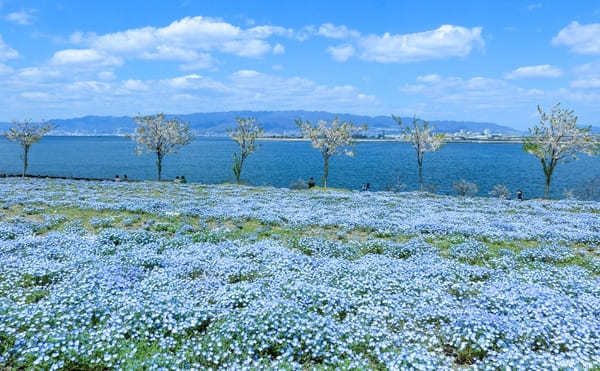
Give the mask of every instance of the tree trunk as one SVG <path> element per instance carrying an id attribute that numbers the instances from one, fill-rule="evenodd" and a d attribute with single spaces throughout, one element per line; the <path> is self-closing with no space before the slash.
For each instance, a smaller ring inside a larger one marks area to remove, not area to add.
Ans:
<path id="1" fill-rule="evenodd" d="M 236 184 L 239 184 L 240 182 L 241 174 L 243 169 L 244 157 L 242 156 L 240 156 L 239 163 L 238 171 L 235 173 L 236 177 Z"/>
<path id="2" fill-rule="evenodd" d="M 422 161 L 418 163 L 418 174 L 420 187 L 420 191 L 424 191 L 424 186 L 422 170 Z"/>
<path id="3" fill-rule="evenodd" d="M 329 156 L 324 156 L 324 172 L 322 181 L 324 189 L 325 188 L 327 188 L 328 169 Z"/>
<path id="4" fill-rule="evenodd" d="M 162 165 L 162 156 L 161 154 L 157 152 L 157 173 L 158 181 L 161 181 Z"/>
<path id="5" fill-rule="evenodd" d="M 28 145 L 26 145 L 22 148 L 24 149 L 23 158 L 23 170 L 22 177 L 25 177 L 28 166 L 28 155 L 29 149 L 30 149 Z"/>
<path id="6" fill-rule="evenodd" d="M 553 160 L 551 160 L 550 164 L 546 166 L 546 163 L 542 162 L 546 179 L 545 182 L 545 199 L 549 199 L 550 197 L 550 188 L 551 180 L 554 169 L 557 163 Z"/>
<path id="7" fill-rule="evenodd" d="M 419 187 L 420 191 L 424 191 L 424 186 L 422 170 L 423 158 L 423 153 L 419 151 L 421 150 L 418 148 L 416 150 L 417 154 L 418 172 L 419 183 Z"/>

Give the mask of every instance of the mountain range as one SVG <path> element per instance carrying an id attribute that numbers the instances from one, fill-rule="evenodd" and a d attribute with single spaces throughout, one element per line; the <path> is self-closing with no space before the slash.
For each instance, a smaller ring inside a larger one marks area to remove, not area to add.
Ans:
<path id="1" fill-rule="evenodd" d="M 381 133 L 392 134 L 399 132 L 399 124 L 390 116 L 368 116 L 318 111 L 236 111 L 166 115 L 170 117 L 176 116 L 188 123 L 193 131 L 200 135 L 223 135 L 227 133 L 227 129 L 235 126 L 235 117 L 255 117 L 267 135 L 298 135 L 299 131 L 295 123 L 296 119 L 308 120 L 315 123 L 318 119 L 331 120 L 338 116 L 341 120 L 347 120 L 359 125 L 368 124 L 368 135 L 376 135 Z M 57 127 L 52 134 L 59 135 L 123 135 L 132 133 L 135 127 L 133 117 L 123 116 L 87 116 L 78 118 L 49 120 Z M 453 133 L 461 131 L 479 133 L 487 129 L 491 132 L 507 135 L 518 135 L 524 133 L 516 129 L 492 123 L 479 122 L 438 120 L 429 122 L 436 127 L 436 131 L 446 133 Z M 402 118 L 403 123 L 412 123 L 412 118 Z"/>

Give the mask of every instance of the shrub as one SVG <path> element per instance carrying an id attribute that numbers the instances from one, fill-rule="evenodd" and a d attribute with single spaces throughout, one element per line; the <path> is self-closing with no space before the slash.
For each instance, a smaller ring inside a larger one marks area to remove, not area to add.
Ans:
<path id="1" fill-rule="evenodd" d="M 459 196 L 473 196 L 477 194 L 478 192 L 478 187 L 475 183 L 466 181 L 467 180 L 462 179 L 452 184 L 454 185 L 452 186 Z"/>
<path id="2" fill-rule="evenodd" d="M 295 190 L 308 189 L 308 184 L 303 180 L 299 178 L 291 183 L 290 184 L 289 188 Z"/>
<path id="3" fill-rule="evenodd" d="M 506 199 L 510 197 L 510 192 L 506 186 L 502 184 L 495 184 L 489 194 L 489 195 L 500 198 L 501 199 Z"/>

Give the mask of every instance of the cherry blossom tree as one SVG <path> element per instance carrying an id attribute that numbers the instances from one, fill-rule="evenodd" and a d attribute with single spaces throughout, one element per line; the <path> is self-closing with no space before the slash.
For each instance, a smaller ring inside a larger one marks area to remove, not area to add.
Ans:
<path id="1" fill-rule="evenodd" d="M 421 191 L 425 190 L 423 178 L 423 160 L 425 152 L 438 151 L 445 143 L 446 138 L 445 134 L 433 133 L 436 127 L 430 126 L 428 122 L 419 119 L 415 116 L 413 119 L 412 126 L 408 125 L 403 127 L 401 117 L 392 116 L 393 119 L 396 120 L 402 129 L 404 139 L 411 143 L 416 152 L 417 158 L 419 183 Z"/>
<path id="2" fill-rule="evenodd" d="M 46 122 L 34 123 L 30 120 L 25 120 L 23 121 L 13 121 L 12 126 L 5 134 L 5 137 L 10 141 L 18 143 L 22 147 L 23 151 L 22 157 L 23 163 L 23 169 L 22 176 L 25 178 L 29 162 L 29 150 L 32 145 L 37 142 L 54 128 L 51 124 Z"/>
<path id="3" fill-rule="evenodd" d="M 313 148 L 318 149 L 323 157 L 324 165 L 322 181 L 323 187 L 327 188 L 327 181 L 329 170 L 329 161 L 331 156 L 343 154 L 351 157 L 355 154 L 350 148 L 354 143 L 353 136 L 362 132 L 367 129 L 366 125 L 358 126 L 348 121 L 341 122 L 338 117 L 331 121 L 320 120 L 314 125 L 308 121 L 296 120 L 296 124 L 301 131 L 303 137 L 310 140 Z"/>
<path id="4" fill-rule="evenodd" d="M 590 155 L 596 154 L 598 150 L 598 142 L 590 135 L 591 127 L 583 128 L 576 126 L 578 117 L 574 115 L 574 111 L 561 108 L 559 103 L 553 106 L 549 114 L 545 112 L 538 105 L 538 111 L 540 118 L 539 124 L 528 130 L 530 134 L 525 140 L 523 144 L 523 149 L 528 153 L 533 155 L 539 159 L 541 163 L 545 177 L 545 198 L 548 199 L 550 195 L 550 187 L 553 173 L 556 167 L 559 163 L 577 159 L 578 154 L 583 153 Z"/>
<path id="5" fill-rule="evenodd" d="M 239 184 L 244 162 L 248 157 L 250 155 L 261 147 L 255 143 L 257 138 L 261 136 L 264 131 L 262 127 L 256 124 L 256 118 L 236 118 L 237 126 L 235 129 L 228 129 L 229 136 L 240 146 L 240 154 L 234 153 L 234 163 L 232 168 L 238 184 Z"/>
<path id="6" fill-rule="evenodd" d="M 137 125 L 135 132 L 129 137 L 137 143 L 136 151 L 139 156 L 145 153 L 156 154 L 157 160 L 157 170 L 158 180 L 161 180 L 163 158 L 168 154 L 175 153 L 182 147 L 190 143 L 195 137 L 191 131 L 188 124 L 179 120 L 178 118 L 167 120 L 163 112 L 156 115 L 140 116 L 133 118 Z"/>

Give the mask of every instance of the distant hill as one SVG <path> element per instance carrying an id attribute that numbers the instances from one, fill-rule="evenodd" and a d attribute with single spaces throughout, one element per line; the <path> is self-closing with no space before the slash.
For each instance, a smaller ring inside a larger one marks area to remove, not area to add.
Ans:
<path id="1" fill-rule="evenodd" d="M 189 123 L 191 127 L 198 135 L 221 135 L 226 134 L 226 129 L 234 126 L 236 117 L 256 117 L 258 121 L 264 128 L 267 134 L 280 135 L 295 135 L 299 133 L 294 121 L 299 118 L 313 122 L 319 119 L 331 120 L 338 116 L 341 120 L 349 120 L 357 124 L 367 124 L 369 128 L 369 134 L 374 135 L 385 131 L 386 134 L 399 133 L 399 125 L 389 116 L 367 116 L 317 111 L 237 111 L 187 114 L 175 115 Z M 132 117 L 96 116 L 87 116 L 78 118 L 50 120 L 59 127 L 52 133 L 58 135 L 121 135 L 133 132 L 135 125 Z M 462 130 L 466 132 L 482 132 L 487 129 L 493 133 L 497 133 L 509 135 L 522 134 L 522 132 L 512 128 L 492 123 L 447 121 L 429 121 L 436 126 L 438 132 L 453 133 Z M 413 118 L 403 118 L 403 122 L 410 123 Z"/>

